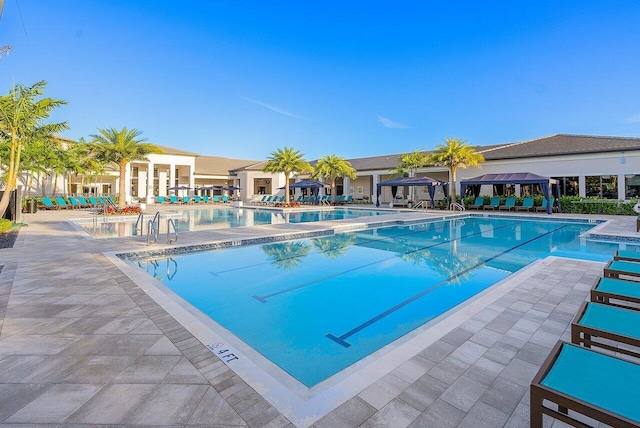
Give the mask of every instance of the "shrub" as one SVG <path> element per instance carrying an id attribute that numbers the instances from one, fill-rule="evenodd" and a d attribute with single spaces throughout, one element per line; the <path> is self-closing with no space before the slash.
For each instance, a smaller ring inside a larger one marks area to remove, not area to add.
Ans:
<path id="1" fill-rule="evenodd" d="M 0 233 L 4 234 L 11 230 L 12 226 L 12 222 L 10 220 L 6 219 L 0 219 Z"/>

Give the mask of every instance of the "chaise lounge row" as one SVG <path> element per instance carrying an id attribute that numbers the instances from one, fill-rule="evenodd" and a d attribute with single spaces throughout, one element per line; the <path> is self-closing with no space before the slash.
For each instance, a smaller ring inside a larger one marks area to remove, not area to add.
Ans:
<path id="1" fill-rule="evenodd" d="M 640 427 L 640 407 L 637 399 L 640 382 L 640 293 L 640 252 L 628 251 L 617 251 L 590 292 L 590 301 L 582 304 L 571 324 L 571 343 L 558 342 L 532 382 L 530 400 L 530 427 L 542 427 L 544 414 L 574 426 L 590 426 L 591 420 L 616 427 Z M 604 351 L 593 351 L 594 346 Z"/>
<path id="2" fill-rule="evenodd" d="M 156 204 L 178 204 L 201 203 L 229 203 L 229 197 L 225 195 L 221 196 L 215 195 L 211 198 L 206 195 L 202 196 L 184 196 L 180 198 L 175 195 L 168 196 L 156 196 Z"/>
<path id="3" fill-rule="evenodd" d="M 61 195 L 53 198 L 47 197 L 40 197 L 41 202 L 38 206 L 39 209 L 69 209 L 84 208 L 101 207 L 107 205 L 115 205 L 114 200 L 109 196 L 104 197 L 100 196 L 93 197 L 93 196 L 87 198 L 80 196 L 68 198 L 68 202 Z"/>
<path id="4" fill-rule="evenodd" d="M 534 206 L 534 198 L 530 197 L 524 198 L 522 205 L 516 205 L 516 197 L 510 197 L 506 198 L 505 203 L 501 205 L 501 197 L 492 197 L 489 203 L 485 204 L 485 197 L 477 197 L 472 205 L 467 208 L 471 209 L 496 210 L 505 210 L 509 211 L 513 210 L 518 211 L 534 211 L 539 212 L 546 211 L 547 203 L 547 199 L 543 198 L 542 204 L 539 206 Z M 553 208 L 556 199 L 552 197 L 550 200 L 551 205 Z"/>

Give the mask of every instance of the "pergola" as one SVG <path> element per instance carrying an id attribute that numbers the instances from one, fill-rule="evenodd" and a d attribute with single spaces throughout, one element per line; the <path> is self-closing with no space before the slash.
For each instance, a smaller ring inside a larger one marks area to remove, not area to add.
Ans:
<path id="1" fill-rule="evenodd" d="M 388 186 L 396 187 L 409 186 L 424 186 L 428 187 L 428 191 L 431 201 L 431 208 L 435 206 L 434 202 L 435 186 L 440 185 L 445 185 L 447 183 L 430 177 L 423 176 L 421 177 L 401 177 L 382 182 L 377 184 L 376 201 L 376 206 L 380 207 L 380 202 L 381 186 Z"/>
<path id="2" fill-rule="evenodd" d="M 473 185 L 478 186 L 474 192 L 474 196 L 479 196 L 479 190 L 481 185 L 507 184 L 539 184 L 547 201 L 546 212 L 551 215 L 553 207 L 551 203 L 552 189 L 553 184 L 558 184 L 558 180 L 548 177 L 542 176 L 526 172 L 524 173 L 516 173 L 488 174 L 461 181 L 461 187 L 460 194 L 464 195 L 467 187 Z M 556 198 L 558 206 L 558 212 L 561 212 L 561 207 L 559 202 L 560 196 L 560 188 L 556 185 Z"/>

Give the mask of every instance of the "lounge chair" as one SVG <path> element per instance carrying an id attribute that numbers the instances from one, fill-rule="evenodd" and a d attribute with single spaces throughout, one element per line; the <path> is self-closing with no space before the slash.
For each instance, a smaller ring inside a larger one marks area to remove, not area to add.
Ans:
<path id="1" fill-rule="evenodd" d="M 353 203 L 353 197 L 354 196 L 350 195 L 346 197 L 345 203 Z"/>
<path id="2" fill-rule="evenodd" d="M 84 197 L 80 196 L 77 197 L 77 198 L 80 203 L 84 206 L 87 207 L 91 207 L 92 205 L 91 203 L 87 201 Z"/>
<path id="3" fill-rule="evenodd" d="M 161 204 L 167 203 L 166 202 L 166 200 L 164 196 L 157 196 L 156 199 L 156 203 Z"/>
<path id="4" fill-rule="evenodd" d="M 543 212 L 547 210 L 547 200 L 548 199 L 544 198 L 543 199 L 541 206 L 539 206 L 535 207 L 536 212 Z M 555 199 L 553 196 L 550 200 L 550 203 L 553 211 L 553 209 Z"/>
<path id="5" fill-rule="evenodd" d="M 620 260 L 627 261 L 640 262 L 640 252 L 632 251 L 625 251 L 617 250 L 614 255 L 614 260 Z"/>
<path id="6" fill-rule="evenodd" d="M 640 312 L 625 308 L 590 302 L 584 302 L 579 309 L 571 324 L 571 342 L 588 348 L 599 347 L 611 351 L 626 354 L 638 358 L 640 357 Z M 609 341 L 630 345 L 629 347 L 619 347 Z"/>
<path id="7" fill-rule="evenodd" d="M 191 198 L 188 196 L 183 196 L 182 198 L 182 202 L 186 204 L 188 204 L 192 202 Z"/>
<path id="8" fill-rule="evenodd" d="M 92 206 L 95 206 L 93 207 L 100 205 L 100 203 L 95 197 L 91 196 L 92 197 L 88 197 L 88 199 Z"/>
<path id="9" fill-rule="evenodd" d="M 83 208 L 83 206 L 79 201 L 79 200 L 74 197 L 69 197 L 69 203 L 71 207 L 71 208 L 76 209 L 76 208 L 78 209 Z"/>
<path id="10" fill-rule="evenodd" d="M 494 210 L 498 208 L 500 206 L 501 198 L 499 197 L 492 197 L 489 204 L 487 205 L 483 205 L 483 209 L 485 210 L 490 209 Z"/>
<path id="11" fill-rule="evenodd" d="M 615 278 L 619 279 L 621 275 L 635 278 L 640 279 L 640 263 L 627 261 L 617 260 L 612 260 L 605 266 L 604 271 L 604 277 L 609 278 Z"/>
<path id="12" fill-rule="evenodd" d="M 193 199 L 195 203 L 202 203 L 202 199 L 199 197 L 201 196 L 195 195 Z"/>
<path id="13" fill-rule="evenodd" d="M 209 197 L 206 195 L 205 194 L 202 198 L 204 203 L 209 203 L 210 201 Z"/>
<path id="14" fill-rule="evenodd" d="M 528 197 L 523 199 L 523 202 L 521 206 L 517 206 L 515 207 L 516 211 L 532 211 L 530 210 L 534 208 L 534 198 L 530 197 Z"/>
<path id="15" fill-rule="evenodd" d="M 212 197 L 213 203 L 220 203 L 220 197 L 218 195 L 215 195 Z"/>
<path id="16" fill-rule="evenodd" d="M 103 205 L 107 205 L 108 203 L 103 197 L 99 196 L 97 198 L 100 204 Z"/>
<path id="17" fill-rule="evenodd" d="M 116 205 L 116 204 L 112 197 L 110 196 L 106 196 L 105 199 L 108 203 L 112 205 Z"/>
<path id="18" fill-rule="evenodd" d="M 222 198 L 222 202 L 225 203 L 229 203 L 229 197 L 227 195 L 223 195 Z"/>
<path id="19" fill-rule="evenodd" d="M 467 208 L 472 209 L 479 209 L 483 207 L 484 205 L 484 201 L 485 201 L 484 197 L 476 197 L 476 198 L 473 204 L 472 204 Z"/>
<path id="20" fill-rule="evenodd" d="M 504 205 L 499 206 L 499 210 L 505 210 L 510 211 L 515 208 L 516 199 L 512 197 L 508 197 L 510 198 L 507 198 Z"/>
<path id="21" fill-rule="evenodd" d="M 590 292 L 590 298 L 592 302 L 598 302 L 623 307 L 629 307 L 632 309 L 640 309 L 640 284 L 637 282 L 611 278 L 599 278 Z"/>
<path id="22" fill-rule="evenodd" d="M 637 384 L 640 377 L 640 365 L 592 350 L 560 341 L 556 345 L 532 381 L 530 392 L 530 426 L 534 428 L 543 427 L 543 413 L 573 426 L 587 426 L 567 411 L 583 415 L 610 426 L 621 427 L 640 426 L 640 407 L 637 400 Z"/>
<path id="23" fill-rule="evenodd" d="M 63 197 L 59 196 L 55 198 L 56 203 L 60 206 L 60 208 L 68 209 L 71 208 L 71 205 L 67 204 Z"/>
<path id="24" fill-rule="evenodd" d="M 60 209 L 59 205 L 54 204 L 49 197 L 43 197 L 41 198 L 42 204 L 37 208 L 42 209 Z"/>
<path id="25" fill-rule="evenodd" d="M 170 195 L 169 198 L 170 203 L 175 204 L 181 203 L 180 202 L 176 195 Z"/>

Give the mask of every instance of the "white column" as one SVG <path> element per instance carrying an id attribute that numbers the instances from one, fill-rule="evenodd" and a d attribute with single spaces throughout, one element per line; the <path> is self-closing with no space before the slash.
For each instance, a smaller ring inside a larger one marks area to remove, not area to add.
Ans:
<path id="1" fill-rule="evenodd" d="M 146 202 L 150 204 L 154 202 L 153 192 L 154 180 L 154 163 L 149 162 L 147 168 L 146 192 Z"/>
<path id="2" fill-rule="evenodd" d="M 169 187 L 174 187 L 175 185 L 176 175 L 175 168 L 176 170 L 176 165 L 172 163 L 171 165 L 170 163 L 169 178 Z M 174 193 L 177 195 L 177 192 Z"/>
<path id="3" fill-rule="evenodd" d="M 376 204 L 377 184 L 381 183 L 380 182 L 380 175 L 378 174 L 373 174 L 372 177 L 373 178 L 372 183 L 372 190 L 371 201 L 375 204 Z"/>
<path id="4" fill-rule="evenodd" d="M 350 180 L 348 177 L 344 177 L 343 180 L 343 194 L 348 196 L 349 194 L 350 196 Z M 335 194 L 334 196 L 336 196 Z"/>
<path id="5" fill-rule="evenodd" d="M 579 196 L 584 197 L 586 196 L 586 180 L 585 176 L 579 176 Z"/>
<path id="6" fill-rule="evenodd" d="M 622 200 L 626 199 L 625 190 L 625 174 L 618 174 L 618 200 Z"/>
<path id="7" fill-rule="evenodd" d="M 193 168 L 190 165 L 189 167 L 189 187 L 194 190 L 191 190 L 192 194 L 195 194 L 195 177 Z"/>
<path id="8" fill-rule="evenodd" d="M 161 168 L 159 168 L 159 196 L 167 196 L 167 174 L 165 169 Z"/>
<path id="9" fill-rule="evenodd" d="M 132 202 L 131 201 L 131 163 L 130 163 L 126 165 L 125 174 L 125 193 L 124 198 L 127 204 Z M 116 179 L 116 184 L 119 188 L 120 183 Z"/>

